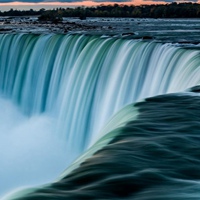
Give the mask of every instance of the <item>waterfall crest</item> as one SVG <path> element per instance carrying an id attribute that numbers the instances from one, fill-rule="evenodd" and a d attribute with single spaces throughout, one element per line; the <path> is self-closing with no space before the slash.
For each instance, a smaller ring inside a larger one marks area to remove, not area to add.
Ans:
<path id="1" fill-rule="evenodd" d="M 97 140 L 100 131 L 109 119 L 113 115 L 122 108 L 130 103 L 140 100 L 146 97 L 173 92 L 178 92 L 190 87 L 200 84 L 200 51 L 193 49 L 185 49 L 168 43 L 166 44 L 110 37 L 106 38 L 98 36 L 82 35 L 71 34 L 67 35 L 63 35 L 9 34 L 0 34 L 0 94 L 6 99 L 10 99 L 28 119 L 37 116 L 49 116 L 56 120 L 52 122 L 55 129 L 52 134 L 59 136 L 65 143 L 66 158 L 68 164 L 72 161 Z"/>

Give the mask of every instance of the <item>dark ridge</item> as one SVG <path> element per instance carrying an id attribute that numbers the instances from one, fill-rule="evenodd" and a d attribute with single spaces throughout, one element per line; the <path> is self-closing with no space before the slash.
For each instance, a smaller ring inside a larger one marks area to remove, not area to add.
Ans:
<path id="1" fill-rule="evenodd" d="M 146 99 L 146 101 L 134 104 L 139 111 L 139 115 L 137 119 L 128 123 L 122 129 L 120 134 L 116 137 L 107 145 L 81 164 L 81 166 L 73 171 L 61 180 L 45 188 L 42 188 L 21 198 L 16 199 L 30 200 L 49 199 L 47 200 L 59 199 L 80 200 L 85 199 L 89 200 L 96 199 L 116 199 L 120 200 L 124 199 L 145 200 L 190 200 L 199 199 L 200 194 L 199 190 L 200 170 L 200 97 L 184 94 L 181 95 L 172 94 L 158 96 Z"/>
<path id="2" fill-rule="evenodd" d="M 200 85 L 196 85 L 198 86 L 195 86 L 189 89 L 190 92 L 193 92 L 200 93 Z"/>

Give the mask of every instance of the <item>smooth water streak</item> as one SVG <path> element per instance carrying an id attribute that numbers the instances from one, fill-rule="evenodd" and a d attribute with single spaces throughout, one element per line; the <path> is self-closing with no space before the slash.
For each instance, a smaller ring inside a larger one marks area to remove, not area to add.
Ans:
<path id="1" fill-rule="evenodd" d="M 61 168 L 66 167 L 78 156 L 90 146 L 95 143 L 99 137 L 100 131 L 111 117 L 123 107 L 128 104 L 150 96 L 172 92 L 181 91 L 189 87 L 200 84 L 200 51 L 192 49 L 184 49 L 171 44 L 164 44 L 153 42 L 148 42 L 108 37 L 109 38 L 103 38 L 99 36 L 81 35 L 57 35 L 51 34 L 47 35 L 25 34 L 0 34 L 0 94 L 17 106 L 21 115 L 28 120 L 33 119 L 33 124 L 37 122 L 37 117 L 41 118 L 46 117 L 48 122 L 45 126 L 46 128 L 39 127 L 35 132 L 46 135 L 45 139 L 50 138 L 49 146 L 53 146 L 55 137 L 60 141 L 64 141 L 61 159 L 64 164 L 60 164 Z M 20 138 L 23 143 L 27 143 L 27 132 L 22 129 Z M 56 177 L 57 172 L 52 175 L 50 171 L 45 182 Z M 3 136 L 5 132 L 10 132 L 9 128 L 7 131 L 1 131 L 1 141 L 6 140 Z M 31 131 L 32 127 L 27 125 L 27 129 L 30 134 L 36 134 Z M 34 146 L 37 150 L 37 141 L 33 140 Z M 32 162 L 38 162 L 36 158 L 32 156 Z M 27 183 L 16 183 L 16 187 Z M 3 185 L 9 185 L 9 178 Z M 39 180 L 39 177 L 33 177 L 34 180 Z M 0 160 L 6 159 L 4 154 Z M 19 165 L 27 166 L 25 162 Z M 51 165 L 52 161 L 45 163 Z M 55 150 L 55 155 L 60 153 Z M 12 168 L 12 162 L 8 167 Z M 27 124 L 22 119 L 21 122 Z M 43 155 L 44 160 L 47 155 Z M 6 176 L 10 178 L 9 173 Z M 65 159 L 62 155 L 66 155 Z"/>

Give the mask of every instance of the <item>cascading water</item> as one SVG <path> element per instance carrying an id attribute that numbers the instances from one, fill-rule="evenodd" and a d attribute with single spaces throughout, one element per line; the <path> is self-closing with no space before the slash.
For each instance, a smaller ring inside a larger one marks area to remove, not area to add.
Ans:
<path id="1" fill-rule="evenodd" d="M 0 158 L 2 162 L 0 172 L 2 186 L 0 190 L 2 194 L 20 186 L 29 186 L 48 182 L 56 178 L 72 161 L 97 140 L 98 134 L 109 118 L 125 105 L 150 96 L 172 92 L 177 92 L 196 85 L 200 83 L 200 51 L 193 49 L 185 49 L 174 45 L 115 38 L 85 35 L 63 35 L 3 34 L 0 37 L 0 89 L 2 98 L 0 104 L 1 108 L 0 141 Z M 7 108 L 4 114 L 3 108 Z M 11 181 L 14 177 L 15 181 Z"/>

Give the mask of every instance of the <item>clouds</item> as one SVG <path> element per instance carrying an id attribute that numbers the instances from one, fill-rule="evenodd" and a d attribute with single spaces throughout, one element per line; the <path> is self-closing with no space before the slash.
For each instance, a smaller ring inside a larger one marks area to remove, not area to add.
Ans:
<path id="1" fill-rule="evenodd" d="M 119 3 L 124 2 L 132 2 L 132 0 L 108 0 L 105 2 L 115 2 Z M 106 1 L 104 0 L 92 0 L 93 2 L 97 2 L 101 3 L 102 1 L 102 3 Z"/>
<path id="2" fill-rule="evenodd" d="M 62 3 L 66 3 L 81 2 L 90 1 L 96 3 L 109 2 L 107 3 L 112 2 L 122 3 L 125 2 L 137 2 L 137 1 L 142 3 L 143 2 L 163 2 L 167 3 L 178 2 L 191 2 L 196 3 L 200 1 L 198 0 L 0 0 L 0 4 L 3 3 L 12 3 L 16 2 L 21 3 L 19 2 L 24 3 L 46 3 L 44 4 L 56 2 Z"/>
<path id="3" fill-rule="evenodd" d="M 44 2 L 42 3 L 55 2 L 64 2 L 62 3 L 67 2 L 75 2 L 72 0 L 18 0 L 18 2 L 29 3 L 39 3 Z M 16 2 L 16 0 L 0 0 L 0 3 L 9 3 Z M 80 0 L 75 0 L 78 1 Z"/>
<path id="4" fill-rule="evenodd" d="M 58 2 L 62 3 L 77 2 L 81 2 L 85 0 L 0 0 L 0 3 L 10 3 L 14 2 L 18 1 L 16 2 L 29 3 L 45 3 Z M 97 2 L 130 2 L 133 0 L 107 0 L 109 1 L 101 0 L 92 0 L 90 1 Z"/>
<path id="5" fill-rule="evenodd" d="M 10 3 L 17 2 L 21 3 L 19 2 L 26 3 L 47 3 L 58 2 L 62 3 L 75 2 L 79 2 L 84 0 L 0 0 L 0 3 Z"/>
<path id="6" fill-rule="evenodd" d="M 196 3 L 199 1 L 197 0 L 150 0 L 153 2 L 160 2 L 171 3 L 175 2 L 180 3 L 186 2 L 184 3 L 189 2 Z M 142 0 L 145 2 L 150 1 L 148 0 Z"/>
<path id="7" fill-rule="evenodd" d="M 197 0 L 176 0 L 176 2 L 190 2 L 197 3 L 199 1 Z"/>
<path id="8" fill-rule="evenodd" d="M 85 0 L 0 0 L 0 3 L 12 3 L 18 1 L 16 2 L 29 3 L 47 3 L 58 2 L 63 3 L 78 2 L 82 2 Z M 132 2 L 132 0 L 106 0 L 108 1 L 102 0 L 91 0 L 89 1 L 98 2 Z"/>

